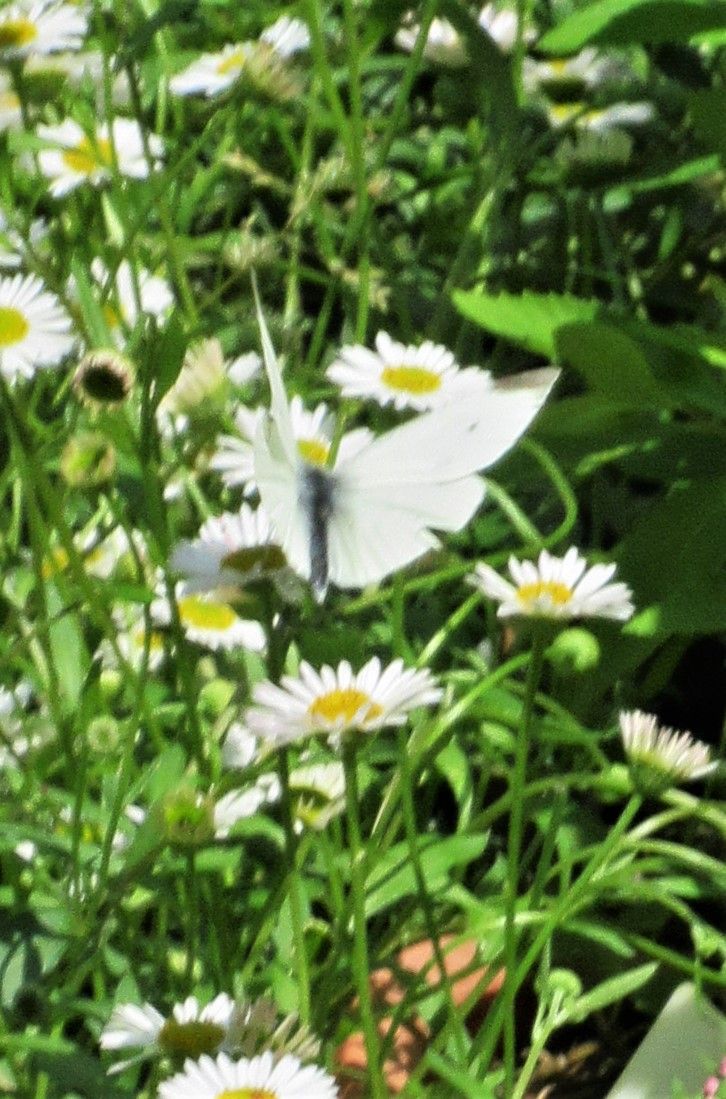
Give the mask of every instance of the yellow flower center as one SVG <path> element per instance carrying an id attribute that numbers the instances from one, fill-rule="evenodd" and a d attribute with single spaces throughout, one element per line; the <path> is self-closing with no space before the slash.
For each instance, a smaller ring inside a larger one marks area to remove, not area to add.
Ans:
<path id="1" fill-rule="evenodd" d="M 560 58 L 558 59 L 551 59 L 547 64 L 551 73 L 556 76 L 562 76 L 567 74 L 570 61 L 568 58 Z"/>
<path id="2" fill-rule="evenodd" d="M 565 104 L 556 104 L 551 107 L 551 113 L 552 117 L 555 121 L 565 123 L 578 116 L 581 110 L 581 105 L 577 103 L 567 103 Z"/>
<path id="3" fill-rule="evenodd" d="M 149 652 L 157 652 L 163 649 L 163 638 L 160 633 L 153 631 L 149 633 Z M 138 649 L 143 650 L 145 646 L 146 638 L 146 633 L 144 627 L 134 630 L 131 634 L 131 641 Z"/>
<path id="4" fill-rule="evenodd" d="M 439 374 L 423 368 L 403 365 L 385 367 L 381 375 L 381 381 L 390 389 L 417 395 L 427 394 L 435 392 L 441 388 L 441 378 Z"/>
<path id="5" fill-rule="evenodd" d="M 105 321 L 110 329 L 114 329 L 120 326 L 121 322 L 121 316 L 118 310 L 114 306 L 109 303 L 103 305 L 102 310 Z"/>
<path id="6" fill-rule="evenodd" d="M 25 46 L 36 38 L 38 34 L 37 25 L 28 19 L 20 18 L 0 23 L 0 48 L 16 48 Z"/>
<path id="7" fill-rule="evenodd" d="M 267 1089 L 251 1088 L 245 1088 L 226 1090 L 217 1095 L 215 1099 L 279 1099 L 279 1093 L 271 1091 Z"/>
<path id="8" fill-rule="evenodd" d="M 0 110 L 7 111 L 11 111 L 19 109 L 20 105 L 20 100 L 18 96 L 14 91 L 6 90 L 0 93 Z"/>
<path id="9" fill-rule="evenodd" d="M 216 69 L 217 74 L 222 76 L 238 72 L 242 69 L 246 59 L 245 52 L 240 49 L 235 51 L 226 57 L 217 64 Z"/>
<path id="10" fill-rule="evenodd" d="M 61 546 L 57 546 L 52 549 L 49 554 L 43 561 L 41 571 L 43 580 L 47 580 L 66 569 L 69 563 L 69 558 L 65 549 Z"/>
<path id="11" fill-rule="evenodd" d="M 300 439 L 297 444 L 299 453 L 304 460 L 313 465 L 318 466 L 325 466 L 328 460 L 330 449 L 328 444 L 318 439 Z"/>
<path id="12" fill-rule="evenodd" d="M 571 601 L 573 594 L 572 589 L 562 582 L 541 580 L 521 585 L 517 591 L 517 596 L 520 602 L 529 605 L 544 597 L 548 598 L 555 605 L 565 605 Z"/>
<path id="13" fill-rule="evenodd" d="M 221 631 L 227 631 L 237 622 L 237 616 L 230 606 L 224 603 L 206 601 L 194 596 L 187 596 L 178 601 L 180 619 L 183 625 L 194 628 Z"/>
<path id="14" fill-rule="evenodd" d="M 22 312 L 13 308 L 0 306 L 0 347 L 7 347 L 20 342 L 26 337 L 30 327 L 26 318 Z"/>
<path id="15" fill-rule="evenodd" d="M 108 169 L 114 162 L 110 140 L 103 138 L 98 138 L 92 143 L 87 137 L 83 137 L 76 147 L 65 150 L 62 154 L 62 159 L 71 170 L 81 175 L 90 175 L 100 169 Z"/>
<path id="16" fill-rule="evenodd" d="M 241 548 L 232 552 L 224 557 L 220 563 L 221 568 L 231 569 L 244 575 L 254 572 L 262 573 L 278 570 L 285 566 L 286 560 L 283 551 L 277 545 L 263 545 L 254 547 Z"/>
<path id="17" fill-rule="evenodd" d="M 196 1020 L 183 1023 L 171 1018 L 166 1021 L 159 1034 L 159 1044 L 166 1053 L 197 1058 L 204 1054 L 212 1054 L 218 1049 L 225 1035 L 225 1029 L 217 1023 Z"/>
<path id="18" fill-rule="evenodd" d="M 308 715 L 316 722 L 320 722 L 333 724 L 338 723 L 342 720 L 349 725 L 358 714 L 359 722 L 363 724 L 373 720 L 381 715 L 383 711 L 381 706 L 371 700 L 368 694 L 355 688 L 335 689 L 315 699 L 308 708 Z"/>

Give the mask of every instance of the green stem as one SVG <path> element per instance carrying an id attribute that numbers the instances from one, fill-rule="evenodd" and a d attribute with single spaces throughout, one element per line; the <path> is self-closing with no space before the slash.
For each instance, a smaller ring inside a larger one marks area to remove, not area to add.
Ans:
<path id="1" fill-rule="evenodd" d="M 281 784 L 281 805 L 286 838 L 286 849 L 288 869 L 289 898 L 293 938 L 293 952 L 297 975 L 298 989 L 298 1013 L 303 1024 L 310 1025 L 311 1007 L 310 979 L 304 935 L 305 925 L 304 902 L 302 892 L 302 883 L 298 869 L 298 840 L 294 826 L 294 814 L 290 786 L 290 771 L 288 753 L 286 749 L 281 749 L 279 755 L 279 772 Z"/>
<path id="2" fill-rule="evenodd" d="M 585 903 L 592 882 L 615 853 L 624 835 L 642 803 L 642 799 L 636 795 L 629 800 L 615 825 L 576 880 L 559 898 L 557 902 L 547 915 L 529 947 L 521 959 L 511 980 L 511 994 L 515 995 L 542 951 L 550 940 L 554 932 Z M 480 1053 L 483 1064 L 487 1064 L 491 1059 L 502 1029 L 507 1004 L 502 994 L 474 1044 L 481 1047 Z M 507 984 L 511 975 L 507 974 Z"/>
<path id="3" fill-rule="evenodd" d="M 537 690 L 541 675 L 544 650 L 543 630 L 537 629 L 533 638 L 520 730 L 516 739 L 514 763 L 510 786 L 511 796 L 507 859 L 507 876 L 505 900 L 504 953 L 505 981 L 502 993 L 504 1030 L 505 1094 L 510 1096 L 513 1088 L 516 1059 L 515 1008 L 515 969 L 517 949 L 516 917 L 521 849 L 524 826 L 526 774 L 531 728 Z"/>
<path id="4" fill-rule="evenodd" d="M 402 804 L 405 831 L 418 892 L 424 915 L 427 933 L 439 971 L 439 979 L 445 995 L 449 1023 L 454 1039 L 458 1061 L 463 1070 L 466 1066 L 468 1042 L 463 1020 L 456 1008 L 442 950 L 440 934 L 437 928 L 430 896 L 428 892 L 418 847 L 418 832 L 414 805 L 412 777 L 408 756 L 408 746 L 405 728 L 399 727 L 397 736 L 399 765 L 401 776 Z"/>
<path id="5" fill-rule="evenodd" d="M 343 763 L 345 775 L 347 816 L 351 865 L 351 886 L 353 910 L 353 971 L 359 998 L 361 1019 L 367 1055 L 367 1066 L 371 1099 L 385 1099 L 386 1091 L 381 1073 L 381 1045 L 374 1015 L 369 981 L 370 971 L 366 926 L 364 869 L 365 849 L 362 842 L 359 811 L 359 793 L 357 773 L 356 744 L 348 740 L 343 746 Z"/>

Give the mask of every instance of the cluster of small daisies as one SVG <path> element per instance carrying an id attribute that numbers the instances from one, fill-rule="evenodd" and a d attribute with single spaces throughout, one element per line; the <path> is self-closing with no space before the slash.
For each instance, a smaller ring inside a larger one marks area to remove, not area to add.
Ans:
<path id="1" fill-rule="evenodd" d="M 174 1006 L 166 1019 L 153 1005 L 118 1004 L 102 1033 L 100 1041 L 102 1049 L 124 1054 L 108 1071 L 118 1073 L 143 1060 L 156 1059 L 171 1068 L 183 1061 L 183 1069 L 169 1076 L 159 1085 L 158 1099 L 221 1099 L 232 1094 L 288 1099 L 335 1099 L 339 1092 L 334 1080 L 326 1071 L 309 1062 L 319 1054 L 319 1042 L 291 1015 L 281 1021 L 271 1001 L 239 1002 L 222 992 L 202 1008 L 194 996 Z"/>
<path id="2" fill-rule="evenodd" d="M 629 131 L 652 121 L 656 115 L 653 104 L 644 100 L 628 101 L 615 100 L 604 106 L 590 106 L 585 97 L 596 90 L 599 99 L 611 99 L 622 92 L 623 85 L 638 87 L 635 74 L 626 59 L 588 47 L 569 57 L 543 58 L 526 54 L 523 63 L 523 84 L 532 101 L 544 110 L 553 129 L 563 129 L 567 131 L 555 154 L 555 160 L 563 166 L 628 161 L 634 144 Z M 466 65 L 469 59 L 465 43 L 458 31 L 446 18 L 436 17 L 431 21 L 423 47 L 423 57 L 435 64 L 456 68 Z M 518 34 L 518 17 L 514 8 L 487 3 L 478 13 L 478 25 L 501 51 L 507 53 L 513 48 Z M 411 53 L 416 47 L 421 31 L 412 14 L 408 13 L 395 37 L 396 45 Z M 537 37 L 532 27 L 526 26 L 522 28 L 522 41 L 531 46 Z"/>

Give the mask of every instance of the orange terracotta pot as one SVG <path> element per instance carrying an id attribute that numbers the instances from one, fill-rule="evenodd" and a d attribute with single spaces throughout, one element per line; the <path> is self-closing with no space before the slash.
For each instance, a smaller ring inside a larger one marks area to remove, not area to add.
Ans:
<path id="1" fill-rule="evenodd" d="M 467 1013 L 466 1024 L 472 1034 L 480 1027 L 490 1005 L 502 987 L 505 972 L 501 969 L 493 978 L 487 967 L 476 965 L 476 942 L 471 938 L 449 947 L 456 937 L 452 935 L 443 935 L 439 941 L 454 1003 L 458 1008 L 467 1002 L 473 1005 Z M 384 1061 L 383 1075 L 390 1094 L 395 1095 L 402 1091 L 411 1073 L 422 1057 L 431 1036 L 428 1025 L 417 1013 L 397 1026 L 390 1041 L 390 1050 Z M 336 1050 L 336 1061 L 340 1068 L 341 1099 L 364 1099 L 367 1058 L 363 1034 L 355 1031 Z M 371 973 L 370 984 L 374 1005 L 382 1016 L 377 1026 L 382 1039 L 389 1035 L 393 1023 L 387 1010 L 403 1002 L 406 995 L 405 987 L 392 968 L 380 968 Z M 424 974 L 425 981 L 433 990 L 439 985 L 441 976 L 435 957 L 433 943 L 429 938 L 403 948 L 396 957 L 396 969 L 415 975 Z"/>

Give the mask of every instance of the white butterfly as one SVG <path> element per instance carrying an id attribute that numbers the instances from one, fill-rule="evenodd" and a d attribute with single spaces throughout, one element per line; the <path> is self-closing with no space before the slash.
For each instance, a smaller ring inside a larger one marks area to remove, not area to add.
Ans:
<path id="1" fill-rule="evenodd" d="M 554 367 L 535 370 L 482 388 L 481 399 L 471 394 L 424 414 L 376 438 L 351 456 L 336 460 L 330 469 L 311 465 L 300 456 L 293 433 L 289 407 L 279 366 L 259 302 L 257 287 L 253 283 L 265 365 L 271 390 L 271 408 L 258 429 L 254 441 L 255 477 L 264 506 L 292 568 L 310 580 L 316 599 L 323 600 L 330 581 L 342 588 L 364 587 L 407 565 L 439 543 L 432 530 L 457 532 L 470 520 L 484 499 L 484 482 L 475 473 L 493 464 L 517 441 L 543 404 L 559 373 Z"/>

